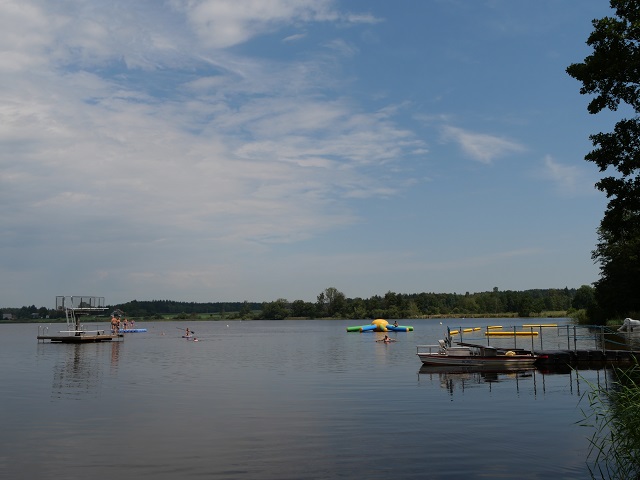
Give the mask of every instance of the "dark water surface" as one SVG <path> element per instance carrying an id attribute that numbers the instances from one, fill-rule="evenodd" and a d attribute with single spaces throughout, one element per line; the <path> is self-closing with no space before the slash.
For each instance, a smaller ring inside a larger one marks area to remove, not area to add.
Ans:
<path id="1" fill-rule="evenodd" d="M 399 341 L 391 344 L 376 343 L 377 333 L 345 333 L 346 326 L 367 323 L 362 321 L 149 322 L 135 326 L 148 329 L 147 333 L 128 334 L 123 342 L 76 345 L 38 343 L 36 324 L 0 325 L 0 385 L 2 390 L 0 416 L 0 478 L 15 479 L 172 479 L 191 478 L 214 479 L 481 479 L 581 479 L 589 477 L 586 461 L 591 430 L 576 423 L 583 419 L 581 396 L 588 391 L 587 382 L 609 382 L 605 370 L 590 370 L 567 374 L 550 374 L 539 371 L 499 374 L 425 372 L 415 354 L 417 344 L 435 343 L 447 326 L 485 326 L 496 320 L 414 321 L 400 322 L 415 327 L 415 332 L 389 334 Z M 183 340 L 179 328 L 194 328 L 199 342 Z M 526 339 L 517 345 L 525 349 L 532 340 Z M 50 333 L 65 326 L 53 324 Z"/>

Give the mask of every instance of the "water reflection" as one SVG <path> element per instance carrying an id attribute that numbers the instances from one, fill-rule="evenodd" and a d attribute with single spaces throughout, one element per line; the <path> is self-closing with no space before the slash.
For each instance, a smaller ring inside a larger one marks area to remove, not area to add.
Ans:
<path id="1" fill-rule="evenodd" d="M 590 380 L 588 382 L 577 368 L 565 367 L 541 369 L 537 367 L 525 368 L 470 367 L 450 366 L 431 366 L 423 365 L 418 372 L 418 379 L 423 382 L 426 380 L 432 383 L 439 383 L 440 387 L 447 390 L 452 397 L 456 391 L 463 392 L 470 388 L 487 388 L 488 392 L 492 391 L 494 383 L 513 383 L 515 389 L 519 394 L 522 387 L 531 391 L 534 396 L 547 393 L 547 377 L 554 376 L 567 379 L 567 390 L 569 394 L 581 396 L 585 388 L 590 388 L 594 385 L 600 388 L 608 389 L 611 381 L 612 370 L 607 368 L 583 368 L 589 371 Z M 595 374 L 595 378 L 590 378 Z"/>
<path id="2" fill-rule="evenodd" d="M 111 342 L 111 347 L 110 364 L 112 373 L 117 372 L 120 355 L 120 349 L 122 342 Z"/>
<path id="3" fill-rule="evenodd" d="M 630 350 L 636 351 L 640 350 L 640 329 L 636 329 L 632 331 L 622 332 L 618 332 L 617 336 L 622 339 L 625 344 L 627 345 Z"/>
<path id="4" fill-rule="evenodd" d="M 439 382 L 440 386 L 448 391 L 452 397 L 457 390 L 463 392 L 469 388 L 476 387 L 480 385 L 486 385 L 491 392 L 493 383 L 508 382 L 514 382 L 516 390 L 519 392 L 521 380 L 533 381 L 533 392 L 537 393 L 536 376 L 536 371 L 535 367 L 529 368 L 510 368 L 497 369 L 494 367 L 459 367 L 437 366 L 429 366 L 423 365 L 418 372 L 419 378 L 425 376 L 430 380 Z"/>
<path id="5" fill-rule="evenodd" d="M 80 400 L 88 396 L 96 398 L 99 394 L 103 381 L 105 363 L 103 357 L 108 355 L 110 359 L 109 364 L 111 373 L 117 372 L 120 354 L 121 342 L 108 342 L 110 343 L 82 344 L 72 344 L 54 345 L 58 350 L 52 369 L 53 374 L 52 387 L 52 398 L 57 399 L 62 398 Z"/>

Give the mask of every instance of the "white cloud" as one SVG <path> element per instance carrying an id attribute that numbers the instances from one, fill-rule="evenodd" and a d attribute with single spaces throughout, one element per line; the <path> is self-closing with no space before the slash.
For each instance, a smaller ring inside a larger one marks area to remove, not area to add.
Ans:
<path id="1" fill-rule="evenodd" d="M 37 68 L 46 62 L 46 51 L 52 43 L 52 38 L 49 33 L 50 25 L 56 23 L 56 16 L 49 18 L 43 10 L 30 2 L 6 1 L 0 5 L 0 71 L 13 72 L 13 73 L 29 69 Z"/>
<path id="2" fill-rule="evenodd" d="M 351 57 L 355 56 L 358 52 L 358 48 L 343 39 L 334 39 L 326 44 L 326 47 L 337 52 L 346 57 Z"/>
<path id="3" fill-rule="evenodd" d="M 491 164 L 495 159 L 512 152 L 520 152 L 524 150 L 524 147 L 516 142 L 492 135 L 470 132 L 457 127 L 449 126 L 442 127 L 442 136 L 445 141 L 453 141 L 459 145 L 471 158 L 485 164 Z"/>
<path id="4" fill-rule="evenodd" d="M 56 60 L 38 72 L 20 73 L 20 67 L 4 78 L 7 86 L 0 95 L 0 136 L 9 147 L 1 158 L 4 207 L 9 230 L 28 217 L 30 222 L 58 232 L 82 222 L 90 228 L 117 220 L 119 229 L 142 232 L 135 240 L 143 243 L 186 234 L 216 238 L 224 242 L 291 242 L 354 220 L 353 214 L 339 204 L 346 198 L 365 197 L 395 190 L 360 168 L 395 161 L 407 151 L 423 148 L 412 134 L 395 126 L 391 114 L 363 113 L 345 100 L 316 97 L 317 84 L 330 88 L 328 68 L 317 61 L 273 64 L 218 52 L 210 63 L 221 68 L 212 77 L 210 64 L 201 62 L 201 44 L 182 52 L 204 74 L 191 73 L 164 99 L 155 90 L 154 73 L 139 82 L 134 77 L 156 63 L 161 73 L 167 44 L 181 49 L 184 42 L 162 23 L 155 27 L 135 9 L 125 9 L 126 14 L 112 19 L 106 5 L 91 9 L 81 2 L 64 4 L 77 9 L 77 21 L 73 11 L 57 11 L 55 4 L 46 4 L 47 12 L 6 2 L 3 9 L 17 11 L 14 16 L 32 18 L 32 30 L 40 30 L 43 39 L 21 46 L 17 37 L 4 33 L 6 49 L 34 59 L 17 65 L 32 65 L 41 60 L 44 43 L 52 43 Z M 283 0 L 270 2 L 177 2 L 208 42 L 222 48 L 240 42 L 276 25 L 296 21 L 372 21 L 341 16 L 327 1 L 292 2 Z M 132 47 L 121 73 L 111 71 L 112 61 L 125 53 L 127 44 Z M 128 235 L 117 238 L 102 233 L 116 243 L 128 241 Z M 50 14 L 59 20 L 50 24 L 43 21 Z M 21 210 L 9 211 L 13 204 L 21 204 Z M 72 70 L 61 69 L 61 65 L 74 65 Z M 46 184 L 55 188 L 36 188 Z"/>
<path id="5" fill-rule="evenodd" d="M 234 0 L 174 0 L 173 4 L 184 11 L 200 37 L 211 48 L 227 48 L 247 41 L 259 35 L 273 31 L 285 24 L 315 22 L 374 23 L 378 21 L 370 14 L 343 14 L 333 7 L 333 0 L 244 0 L 240 1 Z"/>
<path id="6" fill-rule="evenodd" d="M 301 34 L 296 34 L 285 37 L 282 41 L 286 43 L 299 41 L 300 40 L 306 37 L 306 34 L 304 33 L 299 33 Z"/>
<path id="7" fill-rule="evenodd" d="M 558 162 L 550 155 L 546 155 L 543 160 L 544 166 L 543 176 L 554 183 L 559 193 L 571 196 L 582 193 L 595 193 L 592 181 L 586 178 L 585 172 L 576 166 L 570 165 L 565 165 Z"/>

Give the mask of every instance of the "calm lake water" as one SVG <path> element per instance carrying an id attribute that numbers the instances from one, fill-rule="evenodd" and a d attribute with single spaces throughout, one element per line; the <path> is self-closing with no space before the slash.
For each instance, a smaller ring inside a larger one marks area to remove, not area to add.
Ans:
<path id="1" fill-rule="evenodd" d="M 375 343 L 378 333 L 346 333 L 346 327 L 367 323 L 363 321 L 286 321 L 150 322 L 135 325 L 149 332 L 127 334 L 124 341 L 81 345 L 37 343 L 37 324 L 0 324 L 0 383 L 2 390 L 0 416 L 0 478 L 15 479 L 173 479 L 192 478 L 215 479 L 588 479 L 587 458 L 591 429 L 578 425 L 587 406 L 580 398 L 589 389 L 587 382 L 611 382 L 605 370 L 589 370 L 568 374 L 549 374 L 538 370 L 505 374 L 451 374 L 421 369 L 415 345 L 436 343 L 447 328 L 494 325 L 496 320 L 410 320 L 399 323 L 414 326 L 415 332 L 389 334 L 398 341 L 390 344 Z M 182 339 L 179 328 L 194 329 L 199 342 Z M 530 348 L 531 339 L 518 339 L 518 347 Z M 62 331 L 66 325 L 53 323 L 49 332 Z M 464 340 L 486 342 L 481 333 Z M 509 319 L 503 325 L 519 325 L 524 321 Z M 557 338 L 558 348 L 566 348 L 566 340 Z M 548 322 L 567 323 L 564 318 Z"/>

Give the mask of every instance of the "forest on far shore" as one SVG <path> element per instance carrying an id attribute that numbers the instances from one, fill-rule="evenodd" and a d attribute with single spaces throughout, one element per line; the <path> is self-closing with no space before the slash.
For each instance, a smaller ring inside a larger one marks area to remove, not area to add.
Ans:
<path id="1" fill-rule="evenodd" d="M 522 291 L 500 290 L 496 287 L 492 291 L 476 293 L 429 293 L 407 294 L 388 292 L 383 296 L 375 295 L 369 298 L 348 298 L 334 287 L 327 288 L 318 295 L 315 303 L 301 300 L 289 301 L 283 298 L 268 302 L 186 302 L 167 300 L 135 300 L 122 304 L 107 306 L 106 315 L 117 309 L 122 311 L 128 317 L 142 320 L 185 319 L 274 319 L 302 318 L 317 319 L 326 318 L 367 319 L 382 318 L 391 319 L 444 317 L 448 316 L 533 317 L 539 316 L 544 312 L 562 312 L 565 316 L 582 312 L 594 303 L 594 291 L 592 286 L 584 285 L 577 289 L 534 289 Z M 10 314 L 11 320 L 60 319 L 66 317 L 63 311 L 33 306 L 27 307 L 2 309 L 4 320 Z"/>

